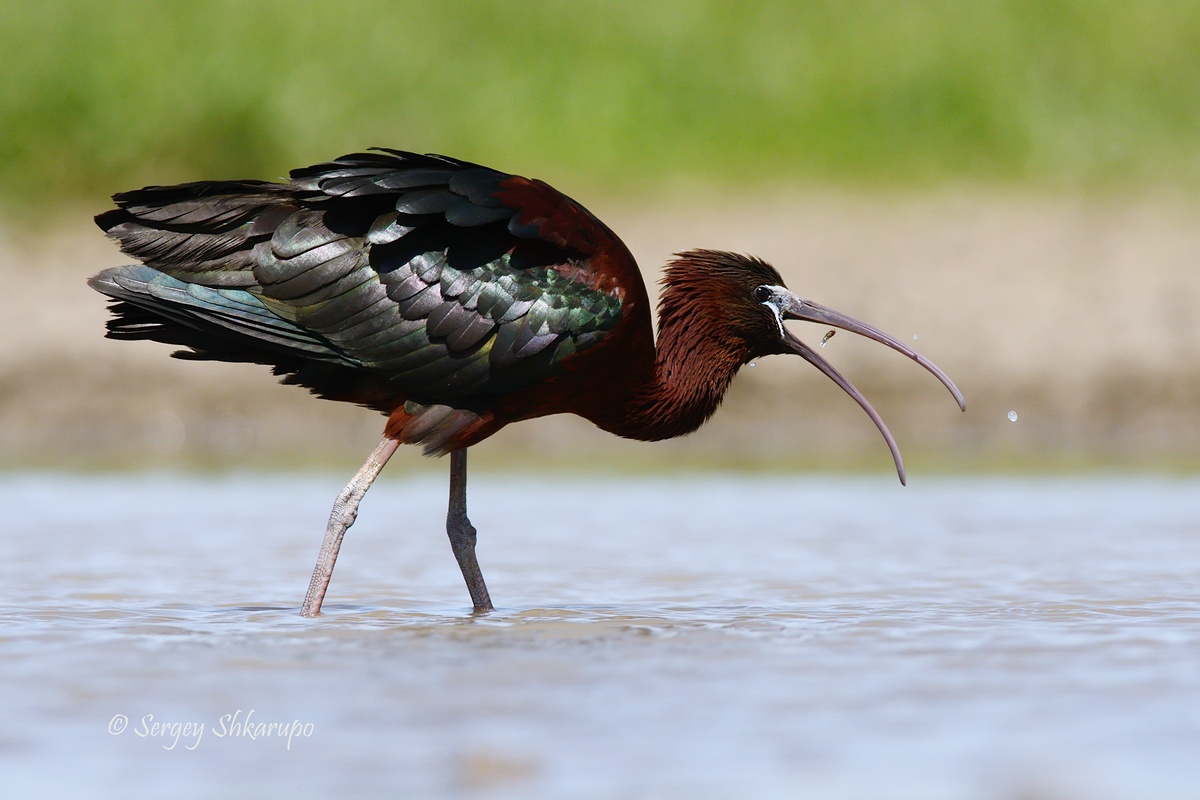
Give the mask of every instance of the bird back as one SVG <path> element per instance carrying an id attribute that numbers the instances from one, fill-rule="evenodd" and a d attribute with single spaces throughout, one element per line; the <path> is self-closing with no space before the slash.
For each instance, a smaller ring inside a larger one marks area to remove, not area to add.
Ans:
<path id="1" fill-rule="evenodd" d="M 156 340 L 184 346 L 181 357 L 262 363 L 322 396 L 357 402 L 388 412 L 404 401 L 469 408 L 485 406 L 491 397 L 522 390 L 555 373 L 564 361 L 595 346 L 620 324 L 627 287 L 599 266 L 632 259 L 617 238 L 585 209 L 546 185 L 453 159 L 389 151 L 357 154 L 293 172 L 289 183 L 250 181 L 205 182 L 143 189 L 114 196 L 118 207 L 97 217 L 97 223 L 141 264 L 104 270 L 90 284 L 115 300 L 109 336 Z"/>

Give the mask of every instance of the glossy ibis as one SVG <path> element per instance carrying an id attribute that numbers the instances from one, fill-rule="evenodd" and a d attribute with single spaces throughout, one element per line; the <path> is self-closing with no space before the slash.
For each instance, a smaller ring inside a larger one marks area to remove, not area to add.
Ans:
<path id="1" fill-rule="evenodd" d="M 879 415 L 852 384 L 784 326 L 785 320 L 806 320 L 867 336 L 908 356 L 935 375 L 965 409 L 961 393 L 944 373 L 909 347 L 879 330 L 788 291 L 776 269 L 761 260 L 725 252 L 694 250 L 678 254 L 663 276 L 656 346 L 647 291 L 631 253 L 614 233 L 585 208 L 545 183 L 442 156 L 380 149 L 293 171 L 286 184 L 249 180 L 154 186 L 113 196 L 117 207 L 96 217 L 97 224 L 140 264 L 103 270 L 89 284 L 113 300 L 107 336 L 124 340 L 150 339 L 183 347 L 174 357 L 257 363 L 324 398 L 358 403 L 387 415 L 383 439 L 335 502 L 301 614 L 319 614 L 341 542 L 367 489 L 400 444 L 421 444 L 428 455 L 451 454 L 447 532 L 477 612 L 493 609 L 475 554 L 476 533 L 466 513 L 466 450 L 511 422 L 558 413 L 575 413 L 617 436 L 656 441 L 693 432 L 714 412 L 739 367 L 768 354 L 796 353 L 833 380 L 865 410 L 888 443 L 902 484 L 906 477 L 897 445 Z"/>

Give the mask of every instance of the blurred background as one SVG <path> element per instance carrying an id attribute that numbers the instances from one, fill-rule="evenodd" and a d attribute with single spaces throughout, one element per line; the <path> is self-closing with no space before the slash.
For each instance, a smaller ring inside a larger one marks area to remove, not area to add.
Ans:
<path id="1" fill-rule="evenodd" d="M 383 418 L 280 387 L 262 367 L 173 362 L 165 345 L 103 340 L 104 302 L 84 284 L 88 275 L 124 260 L 90 222 L 117 190 L 198 179 L 283 177 L 290 169 L 375 145 L 443 153 L 548 181 L 585 204 L 626 239 L 652 286 L 672 252 L 701 246 L 754 253 L 778 265 L 791 288 L 912 342 L 958 381 L 969 402 L 965 416 L 927 373 L 880 346 L 842 333 L 823 351 L 878 407 L 905 452 L 910 471 L 1135 468 L 1190 471 L 1200 466 L 1200 203 L 1200 4 L 1174 0 L 915 2 L 528 2 L 519 3 L 73 2 L 3 3 L 0 51 L 8 54 L 0 84 L 0 467 L 356 466 L 375 443 Z M 477 464 L 576 465 L 607 470 L 685 467 L 891 470 L 886 448 L 856 405 L 799 359 L 775 358 L 742 371 L 722 412 L 702 431 L 676 443 L 645 445 L 614 440 L 576 419 L 557 418 L 516 425 L 478 448 Z M 430 467 L 414 454 L 390 469 Z"/>

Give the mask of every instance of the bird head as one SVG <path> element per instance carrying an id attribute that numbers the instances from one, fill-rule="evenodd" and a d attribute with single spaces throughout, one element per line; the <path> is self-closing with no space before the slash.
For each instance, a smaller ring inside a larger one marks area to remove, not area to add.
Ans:
<path id="1" fill-rule="evenodd" d="M 951 379 L 927 358 L 889 334 L 840 312 L 800 296 L 788 289 L 776 269 L 760 259 L 721 251 L 696 250 L 678 254 L 663 282 L 683 303 L 670 303 L 677 308 L 703 304 L 709 314 L 716 313 L 720 320 L 713 333 L 733 339 L 728 344 L 737 351 L 742 363 L 770 354 L 795 354 L 803 358 L 828 377 L 860 405 L 882 434 L 892 454 L 901 482 L 906 483 L 905 471 L 898 446 L 879 414 L 855 386 L 834 367 L 788 329 L 784 323 L 789 320 L 808 321 L 854 333 L 876 341 L 912 359 L 934 375 L 953 395 L 960 408 L 965 411 L 965 400 Z"/>

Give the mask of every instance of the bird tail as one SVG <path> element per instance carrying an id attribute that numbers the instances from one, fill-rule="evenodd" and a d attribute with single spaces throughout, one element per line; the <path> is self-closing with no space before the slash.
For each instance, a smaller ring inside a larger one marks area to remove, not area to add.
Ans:
<path id="1" fill-rule="evenodd" d="M 283 185 L 257 181 L 226 181 L 222 182 L 199 182 L 174 186 L 154 186 L 114 195 L 118 207 L 97 216 L 95 222 L 111 238 L 117 241 L 124 253 L 147 265 L 193 282 L 216 287 L 251 288 L 256 282 L 253 273 L 253 252 L 255 245 L 270 238 L 279 224 L 296 210 Z"/>
<path id="2" fill-rule="evenodd" d="M 177 357 L 278 364 L 280 356 L 355 365 L 352 361 L 321 336 L 289 321 L 289 307 L 272 305 L 261 296 L 254 270 L 256 245 L 269 240 L 282 221 L 298 210 L 286 185 L 258 181 L 219 181 L 148 187 L 115 195 L 116 208 L 96 216 L 96 223 L 140 264 L 107 269 L 89 280 L 91 287 L 115 300 L 107 334 L 113 339 L 148 339 L 186 346 L 193 352 L 176 352 Z"/>
<path id="3" fill-rule="evenodd" d="M 281 357 L 295 357 L 354 366 L 353 362 L 320 336 L 297 326 L 272 311 L 258 295 L 243 289 L 217 288 L 184 281 L 145 265 L 129 265 L 104 270 L 87 281 L 92 288 L 113 299 L 112 316 L 107 323 L 107 337 L 122 340 L 149 339 L 190 348 L 174 353 L 175 357 L 192 359 L 238 361 L 277 364 Z M 240 346 L 247 338 L 254 342 L 255 348 Z M 255 354 L 254 348 L 265 351 L 261 355 Z"/>
<path id="4" fill-rule="evenodd" d="M 352 361 L 319 336 L 302 329 L 273 313 L 258 296 L 246 290 L 213 288 L 180 280 L 143 264 L 108 268 L 87 281 L 91 287 L 112 299 L 112 316 L 107 323 L 107 337 L 120 340 L 153 340 L 188 348 L 173 353 L 174 358 L 268 364 L 289 383 L 305 386 L 323 398 L 355 402 L 390 415 L 386 434 L 403 442 L 422 445 L 427 455 L 441 455 L 489 435 L 493 418 L 490 412 L 398 401 L 393 389 L 375 382 Z M 255 346 L 244 346 L 247 336 Z"/>

